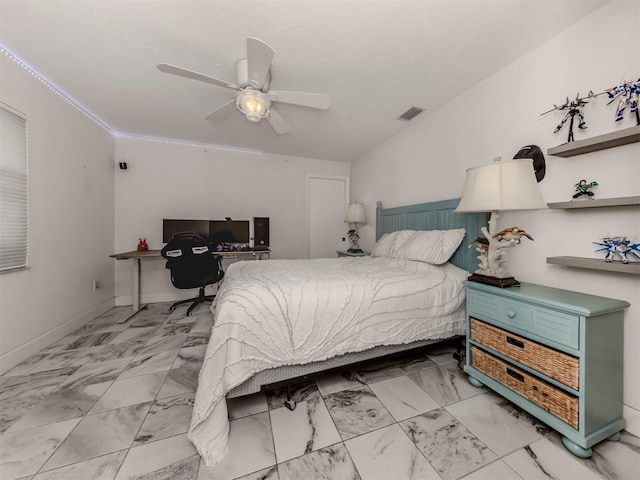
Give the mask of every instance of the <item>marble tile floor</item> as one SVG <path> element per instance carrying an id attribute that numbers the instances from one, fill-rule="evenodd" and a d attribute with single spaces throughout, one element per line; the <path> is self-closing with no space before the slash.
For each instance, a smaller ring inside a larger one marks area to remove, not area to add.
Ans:
<path id="1" fill-rule="evenodd" d="M 452 355 L 454 346 L 443 344 L 432 347 L 424 353 L 390 361 L 376 360 L 339 374 L 327 374 L 294 389 L 298 407 L 292 412 L 283 407 L 284 391 L 228 399 L 230 422 L 230 454 L 215 467 L 206 467 L 187 438 L 198 376 L 213 320 L 208 305 L 202 305 L 188 318 L 185 307 L 169 313 L 169 303 L 152 304 L 125 323 L 118 323 L 130 307 L 116 307 L 0 376 L 0 480 L 64 480 L 187 480 L 392 479 L 637 479 L 640 465 L 640 439 L 624 431 L 619 442 L 605 441 L 595 447 L 592 459 L 580 460 L 564 450 L 559 435 L 490 390 L 471 387 Z"/>

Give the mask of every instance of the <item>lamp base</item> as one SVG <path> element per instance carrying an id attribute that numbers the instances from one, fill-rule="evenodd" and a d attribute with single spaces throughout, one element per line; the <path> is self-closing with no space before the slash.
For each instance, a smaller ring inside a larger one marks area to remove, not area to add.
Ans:
<path id="1" fill-rule="evenodd" d="M 501 288 L 506 288 L 520 285 L 520 282 L 513 277 L 502 278 L 478 274 L 475 273 L 468 277 L 468 280 L 480 283 L 482 283 L 494 286 Z"/>

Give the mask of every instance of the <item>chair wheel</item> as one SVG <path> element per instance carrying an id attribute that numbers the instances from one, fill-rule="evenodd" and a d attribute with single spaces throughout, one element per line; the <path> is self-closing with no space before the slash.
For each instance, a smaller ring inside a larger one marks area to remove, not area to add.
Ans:
<path id="1" fill-rule="evenodd" d="M 291 411 L 293 411 L 296 407 L 296 401 L 291 399 L 291 400 L 288 399 L 284 401 L 285 407 Z"/>

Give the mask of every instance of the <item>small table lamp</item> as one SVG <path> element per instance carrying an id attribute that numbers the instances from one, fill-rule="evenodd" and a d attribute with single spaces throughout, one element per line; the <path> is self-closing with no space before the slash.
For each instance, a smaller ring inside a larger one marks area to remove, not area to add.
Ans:
<path id="1" fill-rule="evenodd" d="M 358 244 L 359 236 L 357 228 L 359 223 L 364 224 L 366 223 L 364 205 L 358 202 L 353 202 L 348 205 L 345 217 L 344 222 L 354 224 L 354 229 L 349 230 L 347 234 L 350 240 L 350 247 L 348 250 L 349 253 L 363 253 Z"/>
<path id="2" fill-rule="evenodd" d="M 520 243 L 520 238 L 524 235 L 532 239 L 525 231 L 515 226 L 502 231 L 498 230 L 499 211 L 512 210 L 542 209 L 547 207 L 537 185 L 532 159 L 521 159 L 502 162 L 497 158 L 493 163 L 471 168 L 466 171 L 466 181 L 463 194 L 456 211 L 461 212 L 491 212 L 488 231 L 484 226 L 482 231 L 487 240 L 479 239 L 475 242 L 479 254 L 479 267 L 469 280 L 485 283 L 503 288 L 521 284 L 505 269 L 506 255 L 501 249 L 515 246 Z"/>

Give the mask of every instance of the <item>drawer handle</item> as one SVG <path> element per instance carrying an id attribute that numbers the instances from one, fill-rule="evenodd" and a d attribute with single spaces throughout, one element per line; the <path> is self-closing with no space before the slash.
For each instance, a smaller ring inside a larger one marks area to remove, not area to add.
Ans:
<path id="1" fill-rule="evenodd" d="M 508 310 L 506 313 L 508 318 L 515 318 L 516 314 L 516 312 L 512 310 Z"/>
<path id="2" fill-rule="evenodd" d="M 522 348 L 525 346 L 523 342 L 511 337 L 507 336 L 506 339 L 507 343 L 508 343 L 517 347 Z"/>
<path id="3" fill-rule="evenodd" d="M 524 382 L 524 376 L 509 368 L 506 368 L 506 373 L 517 380 L 521 382 Z"/>

